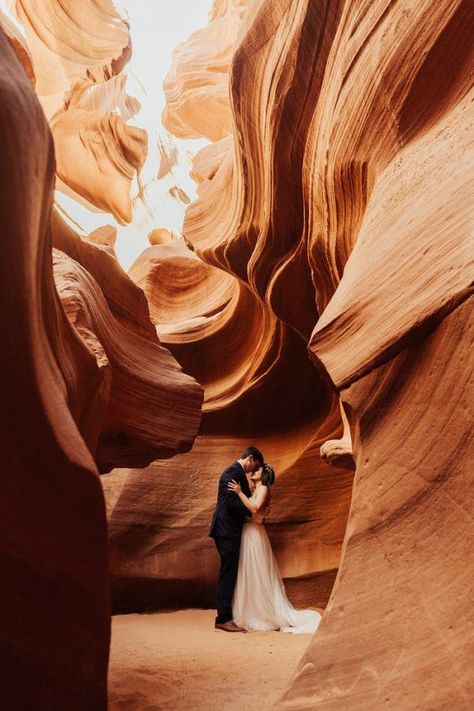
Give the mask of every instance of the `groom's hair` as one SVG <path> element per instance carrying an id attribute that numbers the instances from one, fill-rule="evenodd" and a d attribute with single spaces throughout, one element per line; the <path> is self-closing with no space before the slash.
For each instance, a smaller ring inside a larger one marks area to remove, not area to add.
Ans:
<path id="1" fill-rule="evenodd" d="M 263 456 L 260 450 L 253 446 L 248 446 L 241 455 L 241 459 L 245 459 L 251 455 L 255 461 L 259 462 L 263 466 L 264 460 Z"/>

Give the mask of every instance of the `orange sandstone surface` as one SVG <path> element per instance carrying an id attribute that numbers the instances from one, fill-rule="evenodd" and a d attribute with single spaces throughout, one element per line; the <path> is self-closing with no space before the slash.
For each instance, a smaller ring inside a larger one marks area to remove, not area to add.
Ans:
<path id="1" fill-rule="evenodd" d="M 139 110 L 137 101 L 126 94 L 125 66 L 131 51 L 128 26 L 109 0 L 74 2 L 22 0 L 12 4 L 26 34 L 0 15 L 1 230 L 0 303 L 3 336 L 2 433 L 2 604 L 8 624 L 1 626 L 2 688 L 8 709 L 105 710 L 111 591 L 114 610 L 213 606 L 218 557 L 207 534 L 219 473 L 248 443 L 259 445 L 278 473 L 267 529 L 293 603 L 325 607 L 322 623 L 294 672 L 294 656 L 271 702 L 273 708 L 357 710 L 468 709 L 474 696 L 472 623 L 473 575 L 472 309 L 473 85 L 473 4 L 464 0 L 213 0 L 208 24 L 176 49 L 165 84 L 164 126 L 177 137 L 205 137 L 211 142 L 195 156 L 191 173 L 197 184 L 197 198 L 187 206 L 182 235 L 172 235 L 160 221 L 127 275 L 115 259 L 113 227 L 82 234 L 53 203 L 54 183 L 80 200 L 127 223 L 132 217 L 131 185 L 147 156 L 147 132 L 126 122 Z M 117 636 L 111 671 L 111 704 L 129 703 L 118 673 L 139 645 L 148 616 L 131 617 L 130 638 Z M 168 685 L 182 682 L 180 708 L 195 708 L 196 693 L 173 669 L 141 699 L 143 709 L 171 707 Z M 171 663 L 179 667 L 179 640 L 159 634 L 165 616 L 149 617 L 158 671 L 169 639 Z M 212 612 L 178 613 L 181 633 L 212 622 Z M 172 142 L 161 146 L 159 173 L 167 174 L 176 159 Z M 232 709 L 231 681 L 211 703 Z M 307 645 L 281 642 L 281 661 Z M 220 657 L 218 637 L 208 631 L 209 650 Z M 250 648 L 256 636 L 245 634 L 234 643 Z M 194 681 L 204 689 L 213 672 L 209 669 Z M 259 640 L 248 657 L 261 662 Z M 122 616 L 114 624 L 119 635 L 128 625 Z M 141 693 L 136 674 L 130 682 L 133 693 Z M 194 651 L 183 639 L 185 658 Z"/>
<path id="2" fill-rule="evenodd" d="M 107 702 L 106 680 L 110 634 L 110 613 L 106 512 L 99 473 L 117 466 L 143 466 L 158 458 L 189 450 L 200 425 L 202 388 L 184 372 L 166 348 L 162 347 L 149 317 L 146 299 L 111 255 L 111 234 L 104 246 L 72 230 L 52 208 L 56 164 L 53 139 L 45 115 L 32 86 L 31 62 L 11 25 L 2 21 L 0 36 L 0 183 L 1 287 L 2 361 L 4 368 L 1 391 L 0 441 L 2 450 L 0 563 L 2 603 L 0 693 L 2 709 L 20 711 L 35 708 L 51 711 L 105 709 Z"/>

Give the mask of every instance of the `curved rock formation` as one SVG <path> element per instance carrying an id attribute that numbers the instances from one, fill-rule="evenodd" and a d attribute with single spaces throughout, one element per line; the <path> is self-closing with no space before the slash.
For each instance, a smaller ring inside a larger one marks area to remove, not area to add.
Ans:
<path id="1" fill-rule="evenodd" d="M 131 472 L 114 473 L 106 482 L 114 561 L 124 601 L 140 582 L 144 600 L 151 604 L 150 584 L 163 593 L 169 572 L 185 585 L 171 548 L 170 527 L 175 529 L 180 550 L 189 549 L 183 568 L 200 570 L 191 595 L 196 602 L 214 571 L 203 563 L 209 544 L 203 536 L 212 504 L 201 498 L 234 451 L 254 411 L 270 413 L 249 430 L 281 473 L 271 536 L 285 575 L 314 574 L 330 557 L 322 544 L 332 539 L 335 565 L 350 489 L 350 440 L 357 466 L 353 502 L 339 575 L 322 624 L 280 706 L 284 707 L 349 709 L 467 707 L 472 694 L 468 601 L 474 589 L 467 540 L 474 508 L 468 481 L 469 328 L 471 278 L 468 210 L 473 198 L 469 180 L 472 125 L 468 109 L 472 96 L 472 4 L 461 0 L 402 2 L 254 0 L 242 16 L 234 49 L 211 41 L 218 12 L 207 28 L 178 49 L 168 83 L 167 126 L 178 135 L 203 135 L 216 141 L 196 156 L 192 172 L 198 184 L 198 199 L 188 208 L 183 231 L 186 244 L 147 249 L 131 272 L 145 288 L 158 329 L 179 360 L 202 378 L 206 388 L 202 435 L 193 451 L 178 463 L 189 475 L 192 505 L 171 473 L 165 499 L 173 502 L 164 524 L 158 511 L 159 492 L 149 494 L 150 519 L 142 510 L 138 528 L 125 511 L 138 495 Z M 314 373 L 307 381 L 303 403 L 320 402 L 304 422 L 283 405 L 279 428 L 272 421 L 279 390 L 264 376 L 255 388 L 227 391 L 233 377 L 253 376 L 256 355 L 244 346 L 246 334 L 271 334 L 257 353 L 270 354 L 277 333 L 298 343 L 287 360 L 281 350 L 272 362 L 296 381 L 308 371 L 300 346 L 309 345 L 311 357 L 328 386 L 338 391 L 351 428 L 342 436 L 337 404 Z M 206 125 L 206 98 L 215 90 L 212 61 L 223 56 L 221 97 L 229 93 L 231 102 L 216 110 L 215 133 Z M 223 354 L 235 335 L 238 357 L 220 380 L 223 359 L 212 340 L 219 337 Z M 332 473 L 318 460 L 320 444 L 324 456 L 340 468 Z M 237 3 L 214 4 L 224 18 Z M 174 302 L 169 284 L 178 285 L 181 296 Z M 240 310 L 240 322 L 231 315 L 234 301 Z M 238 410 L 245 397 L 254 398 L 251 406 Z"/>
<path id="2" fill-rule="evenodd" d="M 184 225 L 184 241 L 155 245 L 145 251 L 131 268 L 130 275 L 145 291 L 160 338 L 182 364 L 205 388 L 201 433 L 191 454 L 168 465 L 151 465 L 160 474 L 148 491 L 146 510 L 135 503 L 143 474 L 125 471 L 109 473 L 104 479 L 112 542 L 113 582 L 117 605 L 131 609 L 172 604 L 179 588 L 183 604 L 212 604 L 217 558 L 206 536 L 218 474 L 251 441 L 261 445 L 267 458 L 277 466 L 280 484 L 270 529 L 277 556 L 295 602 L 325 604 L 334 579 L 350 498 L 352 476 L 345 457 L 331 468 L 319 458 L 319 448 L 328 438 L 335 439 L 343 433 L 338 403 L 311 364 L 301 334 L 308 338 L 317 318 L 313 285 L 304 246 L 294 250 L 304 223 L 301 177 L 304 135 L 287 161 L 295 165 L 281 169 L 274 156 L 275 182 L 282 180 L 296 202 L 282 206 L 271 197 L 265 171 L 270 172 L 267 154 L 259 152 L 260 138 L 252 137 L 253 153 L 237 150 L 229 128 L 236 119 L 250 131 L 265 131 L 263 114 L 261 124 L 237 111 L 237 101 L 244 101 L 246 111 L 256 110 L 261 100 L 233 90 L 234 118 L 229 100 L 229 73 L 231 61 L 233 78 L 238 55 L 244 70 L 260 78 L 261 70 L 247 65 L 242 49 L 247 41 L 253 57 L 269 48 L 278 17 L 264 33 L 267 42 L 254 48 L 248 34 L 232 58 L 239 36 L 255 23 L 263 29 L 265 19 L 258 14 L 261 3 L 215 2 L 208 27 L 178 49 L 167 81 L 168 103 L 163 117 L 167 128 L 178 135 L 197 135 L 220 139 L 197 154 L 191 173 L 198 183 L 198 200 L 188 208 Z M 295 282 L 285 284 L 286 295 L 270 297 L 255 279 L 251 262 L 257 229 L 262 235 L 258 251 L 263 266 L 280 265 Z M 178 559 L 169 556 L 161 531 L 159 501 L 171 499 L 177 508 L 165 526 L 173 528 Z M 182 486 L 176 480 L 181 470 L 187 482 L 195 469 L 201 478 L 194 479 L 187 505 L 192 511 L 193 527 L 180 521 Z M 277 37 L 281 44 L 295 18 L 290 12 Z M 301 506 L 297 485 L 314 493 Z M 220 70 L 220 91 L 215 94 L 215 67 Z M 294 116 L 294 94 L 288 97 L 289 116 Z M 165 486 L 168 471 L 177 493 Z M 219 28 L 232 25 L 233 39 Z M 215 95 L 223 98 L 219 111 L 213 103 Z M 244 160 L 252 164 L 247 174 L 240 164 Z M 314 21 L 305 28 L 309 38 L 314 29 Z M 287 251 L 287 266 L 281 261 L 282 249 Z M 211 116 L 214 133 L 210 134 L 207 123 Z M 297 47 L 298 27 L 291 46 Z M 309 126 L 309 110 L 302 126 Z M 262 68 L 268 60 L 267 53 L 261 59 Z M 311 61 L 305 58 L 309 78 Z M 291 555 L 297 545 L 300 556 Z M 266 139 L 270 150 L 272 133 Z"/>
<path id="3" fill-rule="evenodd" d="M 119 469 L 102 478 L 106 496 L 111 540 L 112 586 L 117 609 L 138 609 L 146 607 L 214 604 L 217 557 L 207 534 L 219 472 L 252 440 L 261 446 L 267 458 L 277 467 L 278 482 L 269 531 L 294 602 L 325 604 L 333 582 L 351 494 L 352 473 L 331 469 L 319 459 L 319 448 L 325 439 L 340 433 L 339 406 L 321 382 L 308 357 L 304 343 L 269 311 L 243 281 L 205 264 L 180 240 L 147 248 L 131 268 L 130 275 L 144 290 L 160 337 L 186 370 L 205 386 L 201 433 L 191 453 L 167 463 L 155 462 L 147 473 Z M 298 497 L 298 485 L 309 493 L 302 503 Z"/>
<path id="4" fill-rule="evenodd" d="M 307 356 L 305 346 L 290 329 L 286 328 L 252 292 L 246 285 L 222 271 L 206 265 L 179 240 L 167 245 L 158 245 L 146 249 L 130 269 L 130 276 L 145 291 L 150 307 L 150 314 L 164 343 L 170 347 L 186 371 L 192 374 L 205 388 L 203 430 L 253 436 L 285 430 L 290 421 L 294 429 L 314 419 L 322 411 L 326 412 L 329 399 L 323 387 L 318 399 L 315 395 L 321 388 L 320 381 Z"/>
<path id="5" fill-rule="evenodd" d="M 126 76 L 121 72 L 131 55 L 131 44 L 128 24 L 118 13 L 111 0 L 84 0 L 79 4 L 73 0 L 66 0 L 58 4 L 55 0 L 17 0 L 13 4 L 18 18 L 24 27 L 28 46 L 31 53 L 36 81 L 36 90 L 51 126 L 54 138 L 57 163 L 58 188 L 91 206 L 112 213 L 121 224 L 131 222 L 132 210 L 131 185 L 144 163 L 147 153 L 147 133 L 142 129 L 126 123 L 139 110 L 139 102 L 125 93 Z"/>
<path id="6" fill-rule="evenodd" d="M 280 706 L 293 709 L 467 708 L 472 694 L 469 600 L 474 592 L 469 538 L 474 510 L 469 481 L 471 309 L 469 226 L 472 76 L 472 4 L 463 0 L 378 1 L 355 0 L 215 0 L 208 26 L 178 48 L 167 81 L 166 126 L 178 136 L 204 136 L 214 142 L 197 155 L 192 168 L 199 198 L 187 208 L 182 241 L 160 231 L 131 269 L 132 282 L 114 260 L 111 232 L 80 237 L 51 209 L 54 161 L 50 134 L 30 84 L 10 47 L 33 77 L 54 130 L 60 175 L 78 195 L 126 223 L 131 213 L 130 185 L 145 155 L 145 135 L 125 123 L 138 107 L 126 94 L 122 68 L 130 52 L 128 29 L 108 0 L 86 3 L 16 0 L 17 13 L 25 24 L 34 68 L 12 28 L 0 36 L 0 84 L 4 155 L 0 170 L 6 198 L 0 207 L 0 224 L 7 257 L 0 266 L 6 339 L 2 353 L 12 373 L 4 382 L 1 426 L 8 475 L 2 484 L 6 504 L 1 550 L 3 568 L 11 573 L 2 585 L 12 629 L 3 634 L 7 701 L 17 698 L 20 675 L 41 690 L 33 702 L 49 709 L 103 708 L 108 629 L 104 507 L 93 456 L 102 470 L 121 466 L 103 477 L 109 520 L 113 587 L 117 608 L 213 603 L 217 558 L 207 534 L 218 474 L 251 440 L 260 447 L 279 473 L 268 530 L 291 596 L 298 605 L 327 603 L 345 535 L 342 563 L 324 618 Z M 169 352 L 205 389 L 201 431 L 192 452 L 185 453 L 198 429 L 201 389 L 179 367 Z M 67 649 L 47 598 L 68 620 Z M 32 626 L 40 633 L 34 656 L 26 651 Z M 31 688 L 23 684 L 20 708 L 32 708 Z M 351 495 L 353 457 L 357 466 L 351 514 L 345 531 Z M 133 469 L 179 450 L 177 458 Z M 57 287 L 52 286 L 51 232 Z M 90 33 L 105 22 L 104 32 L 91 40 Z"/>
<path id="7" fill-rule="evenodd" d="M 78 5 L 74 0 L 64 0 L 59 4 L 54 0 L 13 0 L 12 4 L 19 20 L 24 26 L 28 46 L 31 52 L 37 81 L 36 90 L 40 96 L 61 96 L 74 84 L 89 75 L 99 82 L 106 80 L 119 73 L 130 56 L 131 48 L 128 25 L 126 21 L 119 16 L 111 0 L 85 0 Z"/>
<path id="8" fill-rule="evenodd" d="M 125 93 L 125 76 L 112 78 L 104 84 L 97 84 L 88 80 L 74 86 L 61 109 L 52 116 L 50 123 L 55 143 L 57 162 L 57 175 L 63 185 L 86 202 L 114 215 L 121 224 L 129 223 L 132 218 L 132 198 L 130 193 L 132 180 L 143 166 L 147 153 L 147 134 L 145 130 L 125 123 L 138 111 L 139 104 Z"/>
<path id="9" fill-rule="evenodd" d="M 470 664 L 474 650 L 472 638 L 473 553 L 471 544 L 474 503 L 471 484 L 473 438 L 470 405 L 474 396 L 471 371 L 466 366 L 471 351 L 472 327 L 472 298 L 453 311 L 430 336 L 399 353 L 391 362 L 374 369 L 341 394 L 351 412 L 357 468 L 352 505 L 339 575 L 319 630 L 303 658 L 280 707 L 287 709 L 325 708 L 336 709 L 418 708 L 445 708 L 449 706 L 468 710 L 474 689 Z"/>
<path id="10" fill-rule="evenodd" d="M 2 160 L 0 167 L 0 232 L 2 246 L 0 300 L 4 373 L 1 389 L 0 429 L 4 472 L 1 484 L 2 514 L 0 551 L 2 603 L 6 623 L 0 629 L 2 656 L 0 679 L 2 708 L 26 711 L 35 708 L 78 711 L 107 708 L 106 677 L 110 631 L 107 532 L 103 492 L 97 473 L 115 466 L 146 466 L 158 456 L 168 457 L 189 449 L 199 427 L 202 387 L 184 373 L 168 351 L 159 344 L 144 294 L 127 276 L 111 253 L 115 232 L 107 227 L 83 239 L 53 209 L 55 156 L 52 136 L 42 109 L 33 90 L 27 54 L 8 23 L 2 20 L 9 37 L 0 29 L 0 136 Z"/>
<path id="11" fill-rule="evenodd" d="M 0 30 L 0 105 L 1 143 L 0 182 L 3 190 L 0 205 L 0 233 L 3 251 L 0 263 L 0 291 L 3 369 L 0 424 L 2 451 L 1 497 L 3 504 L 1 522 L 2 614 L 6 623 L 1 626 L 2 663 L 1 668 L 2 706 L 20 711 L 38 707 L 54 710 L 69 709 L 106 708 L 106 674 L 110 633 L 107 572 L 106 527 L 103 496 L 94 461 L 76 424 L 94 393 L 97 369 L 91 352 L 75 338 L 55 291 L 52 277 L 50 216 L 54 184 L 54 154 L 52 140 L 44 115 L 27 77 Z M 68 353 L 75 362 L 76 383 L 81 382 L 73 407 L 61 369 L 59 353 Z"/>
<path id="12" fill-rule="evenodd" d="M 228 81 L 228 69 L 240 35 L 242 18 L 249 0 L 214 0 L 209 23 L 206 27 L 194 33 L 188 41 L 178 46 L 173 52 L 173 63 L 163 84 L 167 102 L 163 112 L 162 121 L 166 129 L 177 137 L 190 138 L 206 137 L 214 141 L 232 133 L 232 115 L 229 102 Z"/>
<path id="13" fill-rule="evenodd" d="M 156 458 L 165 458 L 189 449 L 198 430 L 200 419 L 201 389 L 193 379 L 183 374 L 181 369 L 168 351 L 160 346 L 157 338 L 152 340 L 120 324 L 111 311 L 105 297 L 96 281 L 81 265 L 56 249 L 53 260 L 56 287 L 69 320 L 95 357 L 102 381 L 97 397 L 91 399 L 95 412 L 87 411 L 87 422 L 93 433 L 94 439 L 85 438 L 101 472 L 107 471 L 117 466 L 145 466 Z M 175 414 L 172 422 L 168 415 L 171 407 Z"/>
<path id="14" fill-rule="evenodd" d="M 36 81 L 33 66 L 31 54 L 23 36 L 11 20 L 0 9 L 0 27 L 5 34 L 17 57 L 21 63 L 27 75 L 34 86 Z"/>

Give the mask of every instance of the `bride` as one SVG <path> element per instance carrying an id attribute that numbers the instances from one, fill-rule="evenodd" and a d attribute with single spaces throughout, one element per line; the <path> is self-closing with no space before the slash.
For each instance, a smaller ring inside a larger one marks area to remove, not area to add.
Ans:
<path id="1" fill-rule="evenodd" d="M 241 541 L 237 581 L 232 602 L 233 618 L 238 626 L 248 631 L 264 631 L 277 630 L 290 633 L 315 633 L 321 618 L 318 612 L 311 610 L 295 610 L 287 598 L 276 560 L 263 524 L 270 505 L 270 488 L 275 478 L 274 469 L 266 463 L 251 475 L 255 488 L 250 498 L 243 493 L 239 484 L 232 479 L 227 488 L 235 493 L 253 516 L 251 520 L 244 524 Z"/>

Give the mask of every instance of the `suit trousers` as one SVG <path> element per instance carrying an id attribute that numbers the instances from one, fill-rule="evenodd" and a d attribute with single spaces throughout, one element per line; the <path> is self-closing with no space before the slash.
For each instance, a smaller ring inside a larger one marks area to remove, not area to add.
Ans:
<path id="1" fill-rule="evenodd" d="M 222 537 L 216 537 L 214 541 L 220 557 L 220 570 L 217 587 L 217 612 L 216 623 L 224 623 L 233 619 L 232 608 L 232 600 L 237 578 L 240 547 L 240 540 L 233 539 Z"/>

